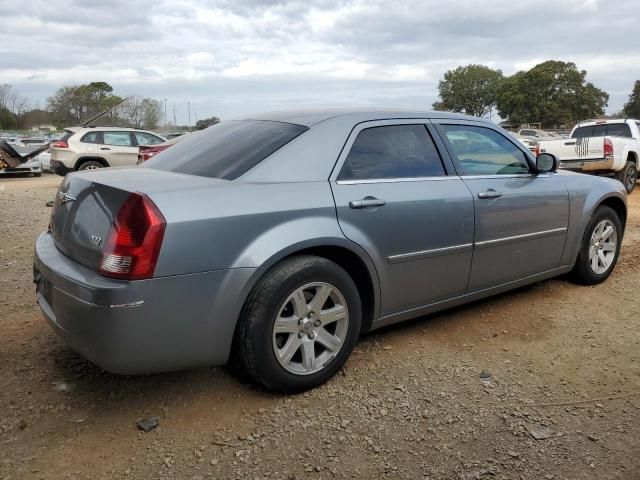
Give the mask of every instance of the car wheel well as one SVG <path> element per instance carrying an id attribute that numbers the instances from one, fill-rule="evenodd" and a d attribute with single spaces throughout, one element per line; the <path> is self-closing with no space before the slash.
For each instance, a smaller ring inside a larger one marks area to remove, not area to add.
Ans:
<path id="1" fill-rule="evenodd" d="M 74 170 L 76 170 L 77 171 L 82 164 L 89 161 L 95 161 L 101 164 L 105 167 L 109 167 L 109 166 L 108 162 L 104 159 L 100 157 L 90 157 L 84 156 L 86 157 L 82 157 L 77 160 L 74 166 Z"/>
<path id="2" fill-rule="evenodd" d="M 625 227 L 627 215 L 627 211 L 626 206 L 622 200 L 616 197 L 610 197 L 603 200 L 598 206 L 606 206 L 614 210 L 619 218 L 623 228 Z"/>
<path id="3" fill-rule="evenodd" d="M 633 163 L 637 166 L 638 164 L 638 158 L 636 153 L 634 152 L 628 152 L 627 159 L 626 161 L 629 162 L 629 161 Z"/>
<path id="4" fill-rule="evenodd" d="M 362 307 L 362 326 L 361 330 L 363 333 L 368 331 L 372 325 L 374 313 L 375 299 L 373 282 L 371 276 L 367 267 L 357 254 L 344 247 L 332 246 L 320 246 L 316 247 L 312 247 L 292 253 L 288 257 L 296 255 L 313 255 L 327 259 L 337 264 L 347 272 L 351 277 L 356 285 L 360 296 Z"/>

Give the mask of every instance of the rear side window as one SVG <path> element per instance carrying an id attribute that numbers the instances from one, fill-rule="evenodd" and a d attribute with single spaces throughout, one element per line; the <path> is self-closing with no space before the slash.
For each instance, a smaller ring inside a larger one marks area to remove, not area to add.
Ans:
<path id="1" fill-rule="evenodd" d="M 90 143 L 95 144 L 100 143 L 99 136 L 100 138 L 100 132 L 91 132 L 84 135 L 81 140 L 82 143 Z"/>
<path id="2" fill-rule="evenodd" d="M 145 163 L 143 167 L 193 175 L 230 180 L 238 178 L 273 153 L 307 130 L 305 126 L 283 122 L 250 120 L 221 122 L 199 132 L 193 133 L 157 157 Z"/>
<path id="3" fill-rule="evenodd" d="M 441 176 L 445 175 L 445 171 L 437 150 L 429 134 L 424 125 L 391 125 L 364 129 L 358 135 L 351 148 L 339 175 L 337 180 L 365 180 Z"/>
<path id="4" fill-rule="evenodd" d="M 135 132 L 136 141 L 138 145 L 154 145 L 165 142 L 164 140 L 156 136 L 149 133 L 143 132 Z"/>
<path id="5" fill-rule="evenodd" d="M 103 134 L 103 144 L 107 145 L 118 146 L 127 146 L 125 147 L 133 146 L 131 139 L 130 132 L 121 132 L 113 131 L 109 132 L 105 131 Z"/>

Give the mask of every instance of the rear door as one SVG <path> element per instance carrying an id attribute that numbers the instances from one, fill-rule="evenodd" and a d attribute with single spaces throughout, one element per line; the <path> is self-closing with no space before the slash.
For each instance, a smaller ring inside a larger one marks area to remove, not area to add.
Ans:
<path id="1" fill-rule="evenodd" d="M 559 267 L 564 248 L 569 217 L 569 193 L 558 174 L 535 174 L 523 149 L 501 132 L 485 124 L 440 120 L 437 127 L 459 174 L 472 193 L 475 204 L 475 228 L 473 263 L 469 280 L 469 291 L 476 291 L 514 281 Z"/>
<path id="2" fill-rule="evenodd" d="M 110 166 L 132 166 L 136 165 L 138 152 L 138 147 L 132 132 L 126 131 L 102 131 L 103 143 L 98 146 L 98 154 L 106 160 Z"/>
<path id="3" fill-rule="evenodd" d="M 471 265 L 474 222 L 472 198 L 468 188 L 459 177 L 452 173 L 453 169 L 447 157 L 443 161 L 425 120 L 367 122 L 357 125 L 350 135 L 331 177 L 331 184 L 337 208 L 339 224 L 346 237 L 363 247 L 375 262 L 381 285 L 381 315 L 387 315 L 422 306 L 463 293 L 466 288 Z"/>

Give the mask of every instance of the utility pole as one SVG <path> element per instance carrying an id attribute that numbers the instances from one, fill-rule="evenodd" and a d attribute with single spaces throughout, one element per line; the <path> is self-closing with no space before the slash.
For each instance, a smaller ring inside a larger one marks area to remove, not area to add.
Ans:
<path id="1" fill-rule="evenodd" d="M 191 130 L 191 112 L 190 110 L 191 102 L 187 102 L 188 110 L 188 128 L 190 132 Z"/>
<path id="2" fill-rule="evenodd" d="M 173 115 L 174 129 L 177 125 L 176 118 L 176 108 L 174 104 L 173 107 Z"/>
<path id="3" fill-rule="evenodd" d="M 165 98 L 163 99 L 164 103 L 164 123 L 166 127 L 167 125 L 167 99 Z"/>

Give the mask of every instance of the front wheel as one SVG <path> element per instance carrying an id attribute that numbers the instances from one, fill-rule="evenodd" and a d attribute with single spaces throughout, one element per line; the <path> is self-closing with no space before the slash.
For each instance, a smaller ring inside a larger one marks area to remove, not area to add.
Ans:
<path id="1" fill-rule="evenodd" d="M 233 363 L 253 381 L 269 389 L 284 393 L 294 393 L 320 385 L 332 377 L 344 364 L 354 348 L 360 332 L 361 320 L 361 303 L 357 289 L 352 279 L 340 266 L 324 258 L 312 256 L 297 256 L 285 260 L 269 271 L 252 293 L 243 309 L 234 340 Z"/>
<path id="2" fill-rule="evenodd" d="M 579 254 L 571 275 L 576 282 L 586 285 L 594 285 L 605 281 L 612 272 L 618 259 L 623 233 L 621 222 L 614 210 L 605 206 L 600 206 L 594 213 L 584 233 Z"/>
<path id="3" fill-rule="evenodd" d="M 630 194 L 635 188 L 638 177 L 638 171 L 635 162 L 627 161 L 624 168 L 615 176 L 624 186 L 627 193 Z"/>

